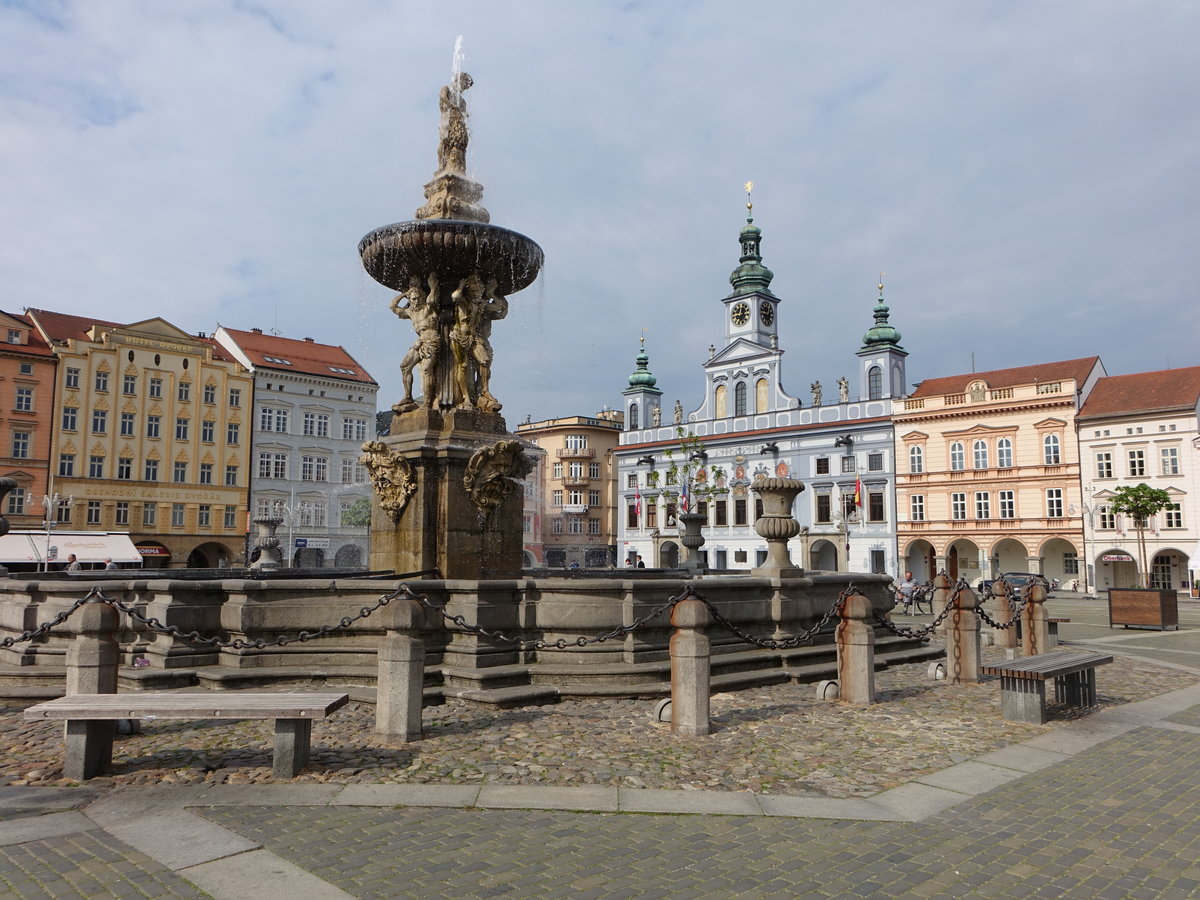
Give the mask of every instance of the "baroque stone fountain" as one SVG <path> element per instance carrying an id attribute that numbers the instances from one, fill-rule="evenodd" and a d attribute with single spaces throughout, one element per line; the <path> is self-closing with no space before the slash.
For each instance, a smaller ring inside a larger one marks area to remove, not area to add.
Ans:
<path id="1" fill-rule="evenodd" d="M 412 324 L 417 338 L 399 362 L 406 395 L 396 404 L 389 436 L 365 445 L 363 459 L 376 486 L 372 514 L 371 568 L 457 579 L 505 578 L 519 575 L 522 558 L 521 498 L 516 486 L 532 467 L 517 439 L 509 433 L 490 385 L 493 354 L 490 339 L 492 324 L 508 315 L 508 297 L 532 284 L 543 264 L 543 250 L 525 235 L 491 224 L 489 212 L 480 204 L 484 187 L 466 176 L 468 134 L 465 92 L 473 83 L 469 75 L 460 71 L 440 92 L 441 121 L 437 172 L 424 188 L 426 203 L 415 212 L 415 219 L 378 228 L 360 240 L 359 251 L 365 269 L 376 281 L 399 292 L 391 302 L 391 311 Z M 414 371 L 420 375 L 421 398 L 414 397 Z"/>

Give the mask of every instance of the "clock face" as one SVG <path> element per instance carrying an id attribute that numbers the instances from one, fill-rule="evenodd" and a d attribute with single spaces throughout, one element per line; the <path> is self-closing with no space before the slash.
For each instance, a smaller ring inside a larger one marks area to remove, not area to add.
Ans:
<path id="1" fill-rule="evenodd" d="M 772 306 L 769 301 L 763 301 L 760 306 L 760 317 L 763 324 L 769 327 L 772 323 L 774 318 L 774 311 Z"/>
<path id="2" fill-rule="evenodd" d="M 739 302 L 733 306 L 731 313 L 731 318 L 733 323 L 738 326 L 743 326 L 748 322 L 750 315 L 750 307 L 744 302 Z"/>

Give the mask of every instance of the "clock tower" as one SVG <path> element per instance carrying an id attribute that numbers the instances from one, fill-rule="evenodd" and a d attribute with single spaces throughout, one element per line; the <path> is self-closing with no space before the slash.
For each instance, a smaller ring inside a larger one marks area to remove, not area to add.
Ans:
<path id="1" fill-rule="evenodd" d="M 780 301 L 769 289 L 774 273 L 762 263 L 761 248 L 761 231 L 753 222 L 750 194 L 753 185 L 751 181 L 746 185 L 747 195 L 747 221 L 739 236 L 741 250 L 740 263 L 729 278 L 734 291 L 722 301 L 726 308 L 725 334 L 727 346 L 739 340 L 746 340 L 767 347 L 777 347 L 777 307 Z"/>

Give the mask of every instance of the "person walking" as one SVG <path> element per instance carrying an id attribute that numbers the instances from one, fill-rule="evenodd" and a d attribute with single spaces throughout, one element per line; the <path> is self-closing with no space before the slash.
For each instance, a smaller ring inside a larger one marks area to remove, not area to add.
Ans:
<path id="1" fill-rule="evenodd" d="M 82 567 L 77 558 L 76 554 L 71 553 L 68 557 L 68 563 L 65 570 L 69 572 L 76 571 L 80 571 Z"/>
<path id="2" fill-rule="evenodd" d="M 117 570 L 118 568 L 117 564 L 110 557 L 106 557 L 104 569 L 107 570 Z"/>

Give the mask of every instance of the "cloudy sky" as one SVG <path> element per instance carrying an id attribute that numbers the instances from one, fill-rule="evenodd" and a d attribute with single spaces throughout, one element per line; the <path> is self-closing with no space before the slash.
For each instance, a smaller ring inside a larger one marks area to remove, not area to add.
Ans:
<path id="1" fill-rule="evenodd" d="M 391 293 L 364 275 L 355 248 L 366 231 L 411 217 L 436 166 L 437 92 L 448 79 L 459 34 L 472 76 L 470 165 L 494 222 L 530 235 L 545 249 L 546 271 L 496 326 L 494 387 L 510 423 L 619 406 L 643 328 L 665 402 L 697 406 L 706 348 L 723 337 L 723 305 L 745 215 L 742 183 L 751 179 L 765 262 L 776 274 L 785 385 L 796 395 L 850 372 L 885 269 L 886 298 L 909 355 L 909 380 L 1099 354 L 1111 374 L 1199 364 L 1200 208 L 1200 6 L 1190 0 L 771 2 L 422 2 L 266 0 L 0 0 L 0 309 L 36 307 L 130 323 L 156 314 L 191 332 L 256 327 L 342 345 L 381 382 L 380 407 L 400 398 L 398 360 L 412 340 L 411 327 L 387 311 Z"/>

